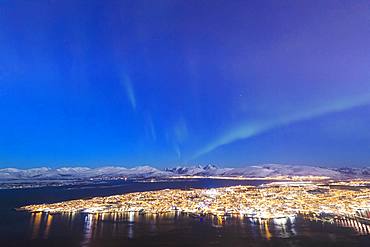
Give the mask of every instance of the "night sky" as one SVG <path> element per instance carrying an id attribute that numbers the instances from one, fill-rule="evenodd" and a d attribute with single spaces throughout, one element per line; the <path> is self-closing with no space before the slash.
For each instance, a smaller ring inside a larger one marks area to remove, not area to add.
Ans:
<path id="1" fill-rule="evenodd" d="M 329 1 L 205 0 L 121 0 L 22 0 L 0 0 L 0 167 L 71 166 L 99 166 L 108 165 L 133 166 L 147 164 L 160 168 L 169 166 L 210 163 L 231 167 L 273 162 L 277 163 L 331 166 L 365 166 L 370 164 L 370 1 Z"/>

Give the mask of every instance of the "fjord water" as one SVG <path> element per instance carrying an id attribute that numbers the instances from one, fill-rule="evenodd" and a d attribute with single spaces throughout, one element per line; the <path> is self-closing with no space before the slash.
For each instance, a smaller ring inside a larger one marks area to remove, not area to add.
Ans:
<path id="1" fill-rule="evenodd" d="M 370 246 L 370 235 L 361 234 L 361 229 L 357 230 L 351 226 L 351 222 L 346 222 L 334 224 L 311 220 L 300 217 L 266 222 L 253 222 L 246 218 L 234 217 L 222 218 L 210 216 L 206 217 L 191 216 L 178 213 L 164 214 L 160 215 L 131 213 L 119 214 L 54 214 L 19 212 L 15 211 L 15 207 L 36 203 L 47 203 L 80 198 L 118 194 L 122 193 L 170 188 L 210 188 L 237 185 L 258 185 L 267 181 L 239 181 L 201 179 L 190 181 L 162 182 L 151 183 L 133 182 L 110 182 L 105 184 L 81 186 L 47 187 L 43 188 L 8 190 L 0 190 L 0 246 L 92 246 L 100 247 L 105 246 L 319 246 Z"/>

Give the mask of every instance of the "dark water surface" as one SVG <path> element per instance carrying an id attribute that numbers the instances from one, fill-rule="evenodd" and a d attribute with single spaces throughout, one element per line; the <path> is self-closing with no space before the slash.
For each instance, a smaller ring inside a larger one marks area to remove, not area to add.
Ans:
<path id="1" fill-rule="evenodd" d="M 0 247 L 15 246 L 65 246 L 69 247 L 78 246 L 209 246 L 321 246 L 370 246 L 370 238 L 366 229 L 356 227 L 356 222 L 347 222 L 325 223 L 299 217 L 283 220 L 264 222 L 253 222 L 247 218 L 194 217 L 182 214 L 142 215 L 133 213 L 117 214 L 55 214 L 16 212 L 13 208 L 34 203 L 47 203 L 73 199 L 117 194 L 130 192 L 170 188 L 210 188 L 243 184 L 248 185 L 258 185 L 267 181 L 239 181 L 202 179 L 193 181 L 162 182 L 154 183 L 126 182 L 112 182 L 95 186 L 83 186 L 50 187 L 44 188 L 12 190 L 0 190 Z"/>

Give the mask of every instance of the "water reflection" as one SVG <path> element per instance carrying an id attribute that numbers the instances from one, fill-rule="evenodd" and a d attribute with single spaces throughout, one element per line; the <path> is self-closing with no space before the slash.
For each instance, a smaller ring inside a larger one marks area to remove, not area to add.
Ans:
<path id="1" fill-rule="evenodd" d="M 44 233 L 44 238 L 47 239 L 49 234 L 53 218 L 53 215 L 49 214 L 47 214 L 46 217 L 46 225 Z"/>
<path id="2" fill-rule="evenodd" d="M 40 237 L 47 239 L 49 235 L 50 229 L 52 225 L 53 217 L 51 214 L 38 212 L 39 213 L 33 213 L 30 215 L 30 219 L 31 239 L 36 239 Z"/>
<path id="3" fill-rule="evenodd" d="M 83 235 L 83 239 L 81 245 L 82 247 L 85 246 L 89 246 L 91 240 L 93 236 L 94 229 L 94 225 L 96 221 L 95 216 L 97 216 L 92 214 L 88 214 L 84 216 L 84 220 Z"/>
<path id="4" fill-rule="evenodd" d="M 131 239 L 134 237 L 134 231 L 133 227 L 134 229 L 135 213 L 133 212 L 129 212 L 129 218 L 128 223 L 129 221 L 128 228 L 128 238 Z"/>
<path id="5" fill-rule="evenodd" d="M 269 240 L 270 240 L 272 235 L 271 234 L 269 230 L 269 228 L 268 221 L 265 221 L 264 226 L 266 239 Z"/>
<path id="6" fill-rule="evenodd" d="M 360 235 L 370 235 L 370 225 L 354 219 L 336 217 L 326 220 L 311 216 L 298 216 L 299 221 L 294 217 L 284 217 L 272 220 L 268 220 L 255 218 L 249 218 L 245 216 L 236 217 L 232 216 L 204 216 L 188 215 L 177 212 L 169 214 L 144 214 L 129 212 L 130 213 L 78 214 L 62 214 L 32 213 L 30 217 L 30 233 L 31 239 L 41 238 L 46 239 L 56 236 L 61 233 L 73 236 L 78 235 L 80 246 L 91 246 L 94 241 L 108 238 L 125 239 L 135 239 L 144 236 L 153 236 L 179 229 L 194 229 L 205 226 L 205 228 L 200 229 L 208 229 L 207 225 L 212 227 L 216 232 L 217 236 L 224 236 L 228 229 L 238 228 L 240 233 L 245 237 L 251 237 L 256 240 L 263 239 L 270 241 L 275 238 L 288 238 L 305 234 L 310 234 L 306 227 L 321 227 L 324 232 L 325 224 L 344 229 L 350 229 Z M 210 234 L 214 230 L 206 230 Z M 195 232 L 191 234 L 200 234 Z"/>
<path id="7" fill-rule="evenodd" d="M 38 237 L 40 229 L 41 223 L 40 225 L 41 221 L 42 213 L 40 212 L 36 213 L 33 213 L 32 216 L 33 220 L 32 218 L 32 237 L 30 238 L 34 239 Z"/>
<path id="8" fill-rule="evenodd" d="M 352 229 L 360 235 L 370 235 L 370 220 L 366 218 L 358 217 L 359 218 L 349 217 L 336 217 L 330 218 L 319 216 L 307 215 L 304 217 L 306 220 L 319 222 L 320 221 L 327 224 L 334 225 L 339 227 L 348 228 Z"/>
<path id="9" fill-rule="evenodd" d="M 334 220 L 334 222 L 335 224 L 341 227 L 345 227 L 354 229 L 356 231 L 361 235 L 369 235 L 370 233 L 370 225 L 368 225 L 353 219 L 343 218 L 338 218 Z"/>

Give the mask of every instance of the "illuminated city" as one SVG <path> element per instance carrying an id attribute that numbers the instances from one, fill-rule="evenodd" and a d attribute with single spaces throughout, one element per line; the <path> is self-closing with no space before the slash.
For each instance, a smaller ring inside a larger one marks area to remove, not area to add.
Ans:
<path id="1" fill-rule="evenodd" d="M 329 215 L 338 218 L 350 218 L 359 220 L 365 224 L 369 224 L 370 220 L 370 188 L 358 186 L 354 189 L 333 188 L 325 185 L 302 183 L 291 183 L 273 183 L 258 187 L 250 186 L 238 186 L 208 189 L 170 189 L 132 193 L 103 197 L 96 197 L 89 199 L 74 200 L 56 203 L 25 206 L 19 209 L 34 212 L 61 213 L 112 213 L 136 212 L 144 214 L 160 214 L 172 212 L 178 212 L 192 215 L 241 216 L 253 219 L 272 220 L 294 217 L 298 215 L 308 215 L 312 216 Z"/>

